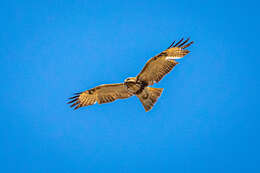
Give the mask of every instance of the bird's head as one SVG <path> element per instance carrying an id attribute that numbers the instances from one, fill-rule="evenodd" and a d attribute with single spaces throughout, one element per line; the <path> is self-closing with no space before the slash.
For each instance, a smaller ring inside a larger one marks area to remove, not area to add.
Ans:
<path id="1" fill-rule="evenodd" d="M 135 84 L 136 80 L 136 77 L 130 77 L 124 80 L 125 83 L 134 82 Z"/>

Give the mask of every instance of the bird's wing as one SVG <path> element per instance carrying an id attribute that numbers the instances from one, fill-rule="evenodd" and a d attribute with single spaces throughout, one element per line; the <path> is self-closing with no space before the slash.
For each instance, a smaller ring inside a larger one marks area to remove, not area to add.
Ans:
<path id="1" fill-rule="evenodd" d="M 129 93 L 127 89 L 122 82 L 118 84 L 109 84 L 101 85 L 91 89 L 85 91 L 80 93 L 76 93 L 76 96 L 68 98 L 72 100 L 67 104 L 72 104 L 71 107 L 76 107 L 73 109 L 78 109 L 78 108 L 86 106 L 95 104 L 96 102 L 100 104 L 116 101 L 114 100 L 119 99 L 124 99 L 129 97 L 133 95 Z"/>
<path id="2" fill-rule="evenodd" d="M 184 42 L 182 38 L 178 43 L 174 44 L 175 42 L 172 43 L 171 46 L 164 51 L 150 59 L 145 65 L 141 72 L 137 75 L 137 81 L 142 82 L 143 82 L 149 85 L 153 85 L 154 83 L 158 83 L 164 76 L 172 70 L 174 66 L 178 64 L 179 63 L 175 61 L 175 59 L 179 59 L 183 57 L 189 53 L 190 52 L 184 48 L 186 48 L 190 46 L 193 42 L 188 42 L 190 43 L 186 44 L 189 40 L 189 38 L 186 40 Z"/>

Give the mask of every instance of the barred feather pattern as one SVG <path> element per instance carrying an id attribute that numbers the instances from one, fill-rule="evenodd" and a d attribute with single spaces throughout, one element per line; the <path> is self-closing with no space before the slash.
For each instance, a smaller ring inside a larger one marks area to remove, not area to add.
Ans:
<path id="1" fill-rule="evenodd" d="M 81 93 L 76 93 L 76 96 L 70 97 L 69 99 L 71 100 L 67 103 L 72 105 L 70 106 L 75 108 L 73 109 L 77 109 L 81 107 L 92 105 L 96 103 L 100 104 L 112 102 L 118 99 L 124 99 L 129 97 L 133 95 L 132 94 L 128 92 L 127 88 L 125 87 L 123 83 L 119 83 L 121 84 L 111 84 L 101 85 Z"/>

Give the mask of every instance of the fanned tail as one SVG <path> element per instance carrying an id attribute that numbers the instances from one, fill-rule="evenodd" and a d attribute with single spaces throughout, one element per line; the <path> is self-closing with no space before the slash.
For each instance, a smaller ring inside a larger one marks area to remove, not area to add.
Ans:
<path id="1" fill-rule="evenodd" d="M 163 90 L 163 88 L 157 88 L 147 87 L 142 91 L 143 92 L 137 95 L 137 96 L 140 100 L 145 109 L 145 111 L 148 111 L 153 107 L 157 100 L 160 96 Z"/>

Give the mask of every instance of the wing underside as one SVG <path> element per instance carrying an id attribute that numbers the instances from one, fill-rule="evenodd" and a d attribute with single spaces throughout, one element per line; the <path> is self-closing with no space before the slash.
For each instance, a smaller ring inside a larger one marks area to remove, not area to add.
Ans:
<path id="1" fill-rule="evenodd" d="M 112 102 L 118 99 L 124 99 L 129 97 L 132 96 L 128 91 L 122 82 L 118 84 L 109 84 L 101 85 L 86 91 L 80 93 L 76 93 L 75 96 L 68 98 L 72 100 L 67 103 L 72 105 L 70 106 L 72 107 L 76 107 L 73 109 L 77 109 L 81 107 L 92 105 L 96 103 L 98 103 L 100 104 Z"/>
<path id="2" fill-rule="evenodd" d="M 184 49 L 188 47 L 194 42 L 191 42 L 188 43 L 189 39 L 185 40 L 185 42 L 182 38 L 180 41 L 175 44 L 174 45 L 175 42 L 172 43 L 171 46 L 164 51 L 150 59 L 145 65 L 141 72 L 138 74 L 137 79 L 138 81 L 147 83 L 148 85 L 152 85 L 155 83 L 157 83 L 167 74 L 179 63 L 175 61 L 175 59 L 179 59 L 183 57 L 189 53 L 189 50 Z"/>

